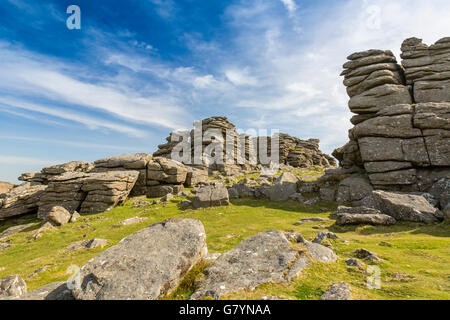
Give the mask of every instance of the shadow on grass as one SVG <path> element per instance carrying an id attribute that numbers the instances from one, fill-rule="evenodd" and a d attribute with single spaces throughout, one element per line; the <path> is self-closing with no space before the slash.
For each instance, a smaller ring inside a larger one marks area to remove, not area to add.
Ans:
<path id="1" fill-rule="evenodd" d="M 299 213 L 314 214 L 323 214 L 329 212 L 335 211 L 337 207 L 336 203 L 330 202 L 325 202 L 321 201 L 314 205 L 309 206 L 305 205 L 293 200 L 282 201 L 278 202 L 265 199 L 240 198 L 242 199 L 233 199 L 229 201 L 235 206 L 248 206 L 256 208 L 266 208 L 280 210 L 295 212 Z M 326 208 L 326 211 L 322 210 Z"/>
<path id="2" fill-rule="evenodd" d="M 409 222 L 399 222 L 395 225 L 391 226 L 377 226 L 365 225 L 345 226 L 341 226 L 334 224 L 329 228 L 330 231 L 339 233 L 343 233 L 352 232 L 367 236 L 381 234 L 399 233 L 406 232 L 410 232 L 413 234 L 425 234 L 434 236 L 439 237 L 450 237 L 450 223 L 448 222 L 436 223 L 428 224 Z"/>

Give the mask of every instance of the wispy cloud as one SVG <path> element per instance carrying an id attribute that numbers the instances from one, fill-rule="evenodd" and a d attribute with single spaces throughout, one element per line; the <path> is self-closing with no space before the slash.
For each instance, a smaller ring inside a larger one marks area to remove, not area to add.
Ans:
<path id="1" fill-rule="evenodd" d="M 289 12 L 292 13 L 296 11 L 297 7 L 297 6 L 294 0 L 281 0 L 284 5 Z"/>
<path id="2" fill-rule="evenodd" d="M 0 163 L 5 164 L 18 165 L 18 164 L 22 165 L 43 166 L 49 166 L 57 164 L 62 162 L 51 160 L 46 160 L 33 158 L 21 157 L 10 156 L 6 155 L 1 155 L 0 153 Z"/>

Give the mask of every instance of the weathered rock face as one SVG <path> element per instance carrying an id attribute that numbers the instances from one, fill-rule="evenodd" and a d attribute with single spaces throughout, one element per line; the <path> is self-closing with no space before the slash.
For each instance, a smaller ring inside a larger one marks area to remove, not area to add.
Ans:
<path id="1" fill-rule="evenodd" d="M 147 171 L 146 173 L 147 165 L 152 158 L 149 154 L 140 153 L 136 154 L 127 154 L 101 159 L 94 162 L 95 167 L 92 172 L 122 171 L 137 170 L 139 174 L 137 181 L 130 194 L 132 196 L 136 196 L 145 195 L 147 190 L 146 187 L 147 183 Z"/>
<path id="2" fill-rule="evenodd" d="M 450 38 L 447 37 L 437 41 L 434 45 L 428 46 L 421 41 L 423 40 L 416 38 L 411 38 L 404 41 L 401 48 L 402 52 L 401 56 L 406 78 L 408 84 L 414 85 L 414 99 L 417 103 L 426 102 L 435 102 L 450 101 Z"/>
<path id="3" fill-rule="evenodd" d="M 40 185 L 32 186 L 31 183 L 25 183 L 21 185 L 12 189 L 7 193 L 0 194 L 0 219 L 3 219 L 25 214 L 36 212 L 38 209 L 38 204 L 39 200 L 47 186 Z"/>
<path id="4" fill-rule="evenodd" d="M 280 283 L 286 280 L 286 276 L 291 268 L 299 258 L 298 257 L 299 253 L 290 247 L 290 243 L 280 231 L 268 231 L 254 236 L 243 241 L 233 249 L 223 254 L 208 267 L 204 272 L 206 277 L 200 280 L 196 290 L 191 299 L 200 299 L 206 297 L 217 299 L 230 292 L 246 289 L 252 290 L 262 284 L 269 282 Z"/>
<path id="5" fill-rule="evenodd" d="M 109 171 L 101 173 L 66 173 L 50 179 L 47 187 L 41 197 L 39 203 L 38 217 L 43 219 L 51 208 L 55 206 L 60 206 L 72 213 L 75 211 L 82 213 L 99 213 L 110 209 L 123 201 L 127 198 L 139 176 L 139 172 L 135 171 Z"/>
<path id="6" fill-rule="evenodd" d="M 351 119 L 355 127 L 349 131 L 350 142 L 343 147 L 336 150 L 333 154 L 339 161 L 341 166 L 346 169 L 357 168 L 367 175 L 374 189 L 410 192 L 428 192 L 440 180 L 450 179 L 450 38 L 445 38 L 428 47 L 415 37 L 404 41 L 401 54 L 403 68 L 399 65 L 390 51 L 372 50 L 357 53 L 348 57 L 349 61 L 344 66 L 344 84 L 350 97 L 349 108 L 358 115 Z"/>
<path id="7" fill-rule="evenodd" d="M 208 185 L 200 187 L 197 191 L 192 201 L 193 208 L 204 208 L 218 206 L 224 206 L 229 205 L 229 196 L 227 188 L 221 184 L 217 184 L 213 185 Z"/>
<path id="8" fill-rule="evenodd" d="M 393 217 L 399 221 L 406 221 L 430 223 L 442 220 L 442 217 L 439 210 L 435 208 L 422 196 L 407 194 L 402 194 L 380 191 L 373 191 L 373 197 L 377 208 L 382 212 Z"/>
<path id="9" fill-rule="evenodd" d="M 74 297 L 79 300 L 152 300 L 157 299 L 166 295 L 175 289 L 185 274 L 197 263 L 207 255 L 206 238 L 204 227 L 200 221 L 188 219 L 171 219 L 162 223 L 158 223 L 135 233 L 125 238 L 116 245 L 106 250 L 87 263 L 80 271 L 81 281 L 80 287 L 73 290 Z"/>

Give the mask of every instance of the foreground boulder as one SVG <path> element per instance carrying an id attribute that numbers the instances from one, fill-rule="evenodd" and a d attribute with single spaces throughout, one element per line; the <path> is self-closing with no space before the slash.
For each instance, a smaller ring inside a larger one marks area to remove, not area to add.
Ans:
<path id="1" fill-rule="evenodd" d="M 200 221 L 189 219 L 170 219 L 164 222 L 156 224 L 135 233 L 123 239 L 116 245 L 106 250 L 88 262 L 80 271 L 81 285 L 73 290 L 74 297 L 78 300 L 152 300 L 160 298 L 168 294 L 177 287 L 185 274 L 197 263 L 207 255 L 206 238 L 204 227 Z"/>
<path id="2" fill-rule="evenodd" d="M 384 213 L 393 217 L 398 221 L 406 221 L 430 223 L 440 221 L 439 215 L 440 211 L 432 206 L 423 196 L 407 194 L 403 194 L 380 191 L 374 191 L 372 195 L 378 209 Z"/>
<path id="3" fill-rule="evenodd" d="M 229 205 L 229 196 L 227 188 L 221 184 L 217 184 L 213 185 L 209 185 L 200 187 L 197 191 L 195 196 L 192 201 L 192 204 L 195 209 L 199 208 L 203 208 L 219 206 L 224 206 Z"/>
<path id="4" fill-rule="evenodd" d="M 46 215 L 45 220 L 46 221 L 50 222 L 52 225 L 57 226 L 61 226 L 68 223 L 70 220 L 72 216 L 65 208 L 57 206 L 51 208 L 50 212 Z"/>
<path id="5" fill-rule="evenodd" d="M 290 243 L 280 231 L 268 231 L 256 235 L 250 238 L 244 240 L 234 248 L 223 254 L 208 267 L 205 271 L 206 278 L 199 280 L 196 292 L 191 297 L 193 300 L 208 297 L 215 299 L 219 299 L 224 295 L 231 292 L 246 289 L 252 290 L 262 284 L 270 282 L 279 283 L 286 281 L 285 277 L 297 260 L 300 253 L 290 247 Z"/>
<path id="6" fill-rule="evenodd" d="M 7 297 L 19 297 L 23 295 L 27 292 L 27 286 L 25 282 L 20 276 L 16 275 L 12 275 L 7 277 L 0 279 L 0 298 Z"/>

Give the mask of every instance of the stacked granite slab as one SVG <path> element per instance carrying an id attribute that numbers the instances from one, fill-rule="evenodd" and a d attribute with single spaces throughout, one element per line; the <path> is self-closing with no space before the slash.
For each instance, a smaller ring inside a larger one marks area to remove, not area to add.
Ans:
<path id="1" fill-rule="evenodd" d="M 149 161 L 147 168 L 147 196 L 151 198 L 164 196 L 167 194 L 172 193 L 176 194 L 184 190 L 183 186 L 186 181 L 188 173 L 188 169 L 181 163 L 164 157 L 156 157 Z"/>
<path id="2" fill-rule="evenodd" d="M 450 101 L 450 37 L 446 37 L 429 46 L 423 43 L 421 39 L 415 38 L 411 38 L 404 41 L 401 48 L 402 52 L 401 56 L 407 82 L 407 84 L 414 86 L 414 100 L 416 103 L 431 102 L 439 102 Z"/>
<path id="3" fill-rule="evenodd" d="M 133 189 L 131 192 L 131 196 L 136 196 L 145 195 L 147 191 L 147 164 L 151 161 L 152 157 L 150 155 L 143 153 L 138 153 L 136 154 L 127 154 L 101 159 L 94 162 L 95 167 L 92 172 L 124 171 L 135 170 L 139 172 L 139 176 Z"/>
<path id="4" fill-rule="evenodd" d="M 80 161 L 73 161 L 66 163 L 52 166 L 44 168 L 39 172 L 27 173 L 22 174 L 17 180 L 33 183 L 31 184 L 48 184 L 49 180 L 54 177 L 68 172 L 90 172 L 94 168 L 94 164 L 90 162 Z"/>
<path id="5" fill-rule="evenodd" d="M 37 212 L 38 208 L 38 203 L 40 198 L 46 187 L 45 185 L 33 185 L 30 183 L 25 183 L 12 189 L 6 193 L 0 194 L 0 219 L 4 219 L 20 215 L 32 213 Z"/>
<path id="6" fill-rule="evenodd" d="M 65 173 L 50 179 L 48 186 L 43 192 L 40 197 L 38 214 L 38 218 L 44 219 L 53 206 L 60 206 L 72 213 L 76 211 L 83 213 L 98 213 L 109 210 L 126 199 L 135 185 L 139 175 L 139 171 L 108 171 L 110 172 L 90 173 Z"/>
<path id="7" fill-rule="evenodd" d="M 371 50 L 354 54 L 348 57 L 349 61 L 344 66 L 345 83 L 350 98 L 349 107 L 357 115 L 351 119 L 354 126 L 349 132 L 350 143 L 334 151 L 333 155 L 339 160 L 341 168 L 347 174 L 346 179 L 353 174 L 366 175 L 374 189 L 409 192 L 430 192 L 438 199 L 443 196 L 436 191 L 442 189 L 435 184 L 450 185 L 450 87 L 448 86 L 450 50 L 450 38 L 445 38 L 428 47 L 415 37 L 404 41 L 402 48 L 403 67 L 399 66 L 390 51 Z"/>

